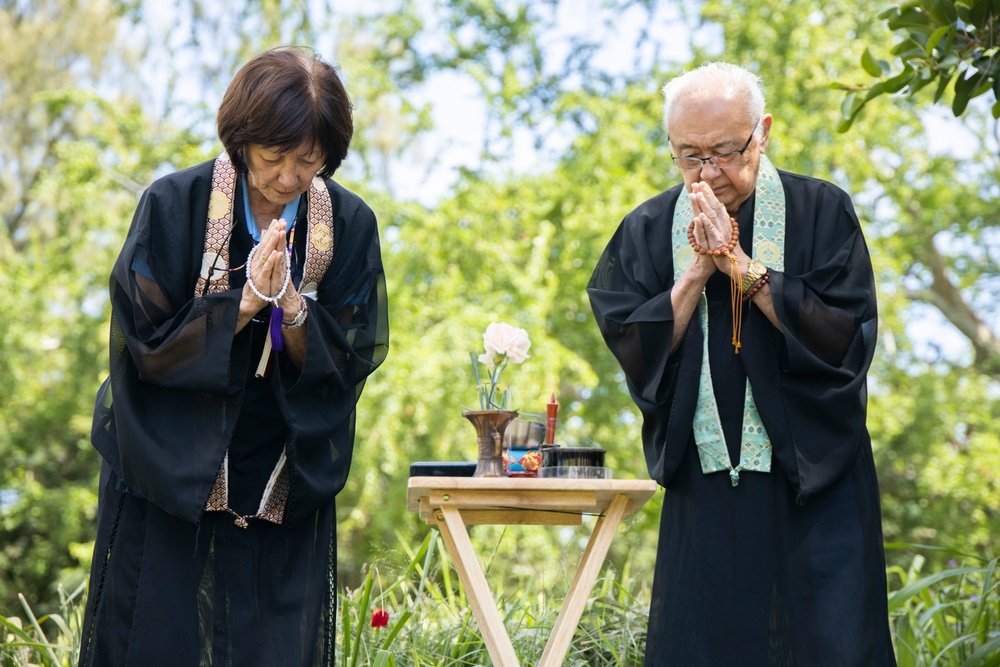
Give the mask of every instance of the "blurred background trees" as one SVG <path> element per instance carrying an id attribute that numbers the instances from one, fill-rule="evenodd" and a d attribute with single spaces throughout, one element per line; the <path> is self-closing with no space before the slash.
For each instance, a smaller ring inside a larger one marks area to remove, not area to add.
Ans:
<path id="1" fill-rule="evenodd" d="M 82 581 L 91 555 L 99 461 L 88 441 L 93 395 L 107 371 L 107 279 L 139 193 L 157 175 L 207 159 L 221 150 L 214 133 L 214 110 L 233 73 L 252 55 L 276 44 L 307 43 L 339 67 L 355 103 L 356 139 L 338 179 L 365 198 L 379 217 L 389 285 L 392 340 L 389 359 L 367 386 L 359 414 L 357 453 L 348 487 L 339 500 L 342 579 L 352 586 L 369 560 L 394 558 L 400 541 L 417 544 L 428 529 L 405 511 L 405 485 L 411 461 L 473 459 L 474 433 L 459 412 L 476 400 L 468 357 L 489 321 L 504 320 L 529 330 L 531 359 L 506 371 L 521 411 L 540 414 L 553 391 L 561 402 L 561 441 L 603 445 L 617 477 L 645 477 L 637 414 L 592 319 L 583 286 L 620 219 L 643 200 L 679 181 L 661 124 L 659 87 L 689 66 L 721 58 L 748 66 L 763 75 L 775 121 L 769 155 L 777 167 L 833 180 L 853 194 L 876 264 L 881 318 L 879 351 L 870 384 L 870 424 L 880 471 L 887 541 L 927 543 L 992 558 L 1000 522 L 997 359 L 997 143 L 992 90 L 971 101 L 959 120 L 953 117 L 954 77 L 939 96 L 874 95 L 844 133 L 845 85 L 871 86 L 861 58 L 891 59 L 891 33 L 878 5 L 857 1 L 720 0 L 685 3 L 650 0 L 390 0 L 370 3 L 327 0 L 36 1 L 0 0 L 0 436 L 0 610 L 12 608 L 18 591 L 36 601 L 53 600 L 56 584 Z M 576 539 L 573 534 L 510 530 L 493 565 L 504 577 L 537 576 L 531 562 L 549 562 Z M 611 559 L 641 571 L 652 563 L 658 503 L 652 502 L 617 539 Z M 909 561 L 906 551 L 889 551 L 889 561 Z"/>

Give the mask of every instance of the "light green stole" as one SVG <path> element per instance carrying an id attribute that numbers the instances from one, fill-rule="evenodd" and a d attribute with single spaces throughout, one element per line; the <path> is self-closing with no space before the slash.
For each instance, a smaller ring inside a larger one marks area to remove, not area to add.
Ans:
<path id="1" fill-rule="evenodd" d="M 693 430 L 703 474 L 728 470 L 733 487 L 739 485 L 739 471 L 770 472 L 772 446 L 754 402 L 748 377 L 745 391 L 740 458 L 739 464 L 733 468 L 726 445 L 713 386 L 709 361 L 707 300 L 704 290 L 699 299 L 698 309 L 704 341 L 697 401 Z M 785 195 L 777 171 L 765 155 L 761 155 L 757 181 L 753 227 L 753 250 L 756 258 L 772 269 L 780 272 L 784 269 L 785 214 Z M 687 230 L 694 215 L 689 197 L 683 191 L 676 204 L 672 226 L 672 238 L 674 277 L 676 282 L 693 260 L 694 252 L 687 239 Z"/>

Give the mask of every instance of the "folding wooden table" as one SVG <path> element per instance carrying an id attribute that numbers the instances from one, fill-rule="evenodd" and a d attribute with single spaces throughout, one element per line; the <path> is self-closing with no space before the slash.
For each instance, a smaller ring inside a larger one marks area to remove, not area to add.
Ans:
<path id="1" fill-rule="evenodd" d="M 584 514 L 600 514 L 537 667 L 558 667 L 562 664 L 619 523 L 642 506 L 657 490 L 656 482 L 646 480 L 601 480 L 529 478 L 411 477 L 408 485 L 407 508 L 416 511 L 430 524 L 437 525 L 463 585 L 495 667 L 519 667 L 519 662 L 472 544 L 466 526 L 476 524 L 525 525 L 580 525 Z"/>

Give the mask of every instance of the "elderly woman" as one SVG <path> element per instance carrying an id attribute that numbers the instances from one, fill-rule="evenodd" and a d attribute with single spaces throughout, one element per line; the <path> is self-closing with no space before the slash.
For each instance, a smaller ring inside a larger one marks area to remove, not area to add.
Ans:
<path id="1" fill-rule="evenodd" d="M 306 49 L 271 50 L 246 63 L 229 86 L 217 115 L 218 133 L 226 151 L 218 158 L 156 180 L 143 194 L 111 278 L 110 375 L 97 397 L 92 440 L 103 458 L 98 526 L 80 662 L 81 666 L 330 665 L 334 654 L 336 546 L 335 496 L 345 485 L 352 457 L 356 405 L 367 376 L 385 359 L 388 345 L 387 304 L 375 216 L 366 204 L 330 178 L 345 158 L 353 131 L 351 103 L 334 68 Z"/>
<path id="2" fill-rule="evenodd" d="M 677 77 L 666 85 L 664 116 L 673 157 L 685 182 L 647 201 L 625 217 L 600 260 L 587 289 L 603 336 L 624 370 L 632 396 L 643 415 L 643 443 L 650 476 L 665 487 L 646 650 L 646 667 L 885 667 L 895 664 L 889 631 L 878 489 L 866 419 L 866 377 L 875 348 L 876 306 L 873 271 L 859 222 L 847 193 L 827 182 L 778 170 L 765 157 L 772 125 L 758 76 L 727 63 L 712 63 Z"/>

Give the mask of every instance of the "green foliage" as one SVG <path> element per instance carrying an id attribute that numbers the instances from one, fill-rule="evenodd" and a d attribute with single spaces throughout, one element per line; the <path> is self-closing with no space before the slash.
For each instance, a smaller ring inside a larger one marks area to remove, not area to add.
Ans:
<path id="1" fill-rule="evenodd" d="M 400 570 L 389 562 L 369 566 L 359 588 L 348 591 L 341 601 L 341 666 L 370 665 L 381 659 L 401 665 L 471 665 L 491 663 L 476 622 L 436 530 L 429 530 L 418 550 L 411 551 L 403 535 L 398 543 L 410 561 Z M 648 582 L 633 576 L 629 558 L 620 572 L 610 567 L 596 584 L 563 665 L 616 667 L 641 664 L 648 607 Z M 527 663 L 540 656 L 554 624 L 568 579 L 526 579 L 515 589 L 509 586 L 495 592 L 500 606 L 500 612 L 517 654 Z M 381 608 L 389 612 L 389 625 L 384 628 L 371 627 L 372 610 Z M 487 573 L 501 561 L 497 548 L 488 553 Z M 394 571 L 386 588 L 379 570 Z M 490 538 L 476 541 L 480 548 L 490 543 Z"/>
<path id="2" fill-rule="evenodd" d="M 79 40 L 73 29 L 114 22 L 102 5 L 75 6 L 69 17 L 53 24 L 24 16 L 19 31 L 4 33 L 10 15 L 0 9 L 0 34 L 19 45 L 3 53 L 18 55 L 9 68 L 0 68 L 0 86 L 12 93 L 2 97 L 0 127 L 12 141 L 3 145 L 0 161 L 0 202 L 7 203 L 0 220 L 0 287 L 7 296 L 0 305 L 0 349 L 4 350 L 0 380 L 0 460 L 5 461 L 0 473 L 0 607 L 15 605 L 18 592 L 44 604 L 56 600 L 58 584 L 72 590 L 83 581 L 89 566 L 96 515 L 96 487 L 99 459 L 89 442 L 94 393 L 107 372 L 107 287 L 110 268 L 136 203 L 136 192 L 167 159 L 194 160 L 203 154 L 190 136 L 150 124 L 134 99 L 105 100 L 82 84 L 76 89 L 63 72 L 51 72 L 52 62 L 31 49 L 53 48 L 53 54 L 86 43 L 94 65 L 108 66 L 105 44 Z"/>
<path id="3" fill-rule="evenodd" d="M 361 665 L 435 665 L 454 667 L 488 664 L 490 660 L 476 622 L 436 530 L 428 529 L 420 547 L 411 549 L 408 535 L 399 535 L 400 564 L 388 558 L 366 567 L 359 587 L 341 595 L 338 628 L 338 666 L 345 667 Z M 890 566 L 888 601 L 894 645 L 899 667 L 994 667 L 1000 663 L 1000 590 L 996 559 L 987 560 L 953 551 L 909 544 L 891 544 L 886 547 L 911 555 L 909 567 Z M 644 647 L 650 578 L 632 570 L 630 557 L 621 570 L 607 566 L 593 589 L 564 664 L 582 667 L 640 665 Z M 82 587 L 68 595 L 60 588 L 59 613 L 39 616 L 21 596 L 22 615 L 0 617 L 0 667 L 69 667 L 76 664 L 81 634 Z M 496 591 L 501 614 L 518 655 L 529 665 L 531 656 L 540 656 L 555 620 L 566 581 L 535 578 Z M 962 565 L 953 561 L 945 568 L 926 575 L 924 554 L 937 551 L 974 564 Z M 387 627 L 371 627 L 372 610 L 381 608 L 389 614 Z M 498 559 L 496 550 L 489 553 L 486 567 L 491 577 Z M 493 536 L 473 540 L 481 553 Z"/>
<path id="4" fill-rule="evenodd" d="M 952 560 L 952 567 L 925 576 L 921 572 L 925 558 L 919 553 L 914 556 L 910 568 L 894 567 L 889 569 L 890 582 L 897 578 L 901 586 L 891 593 L 888 603 L 893 622 L 895 651 L 899 667 L 916 667 L 926 665 L 937 665 L 943 667 L 986 667 L 1000 665 L 1000 583 L 997 576 L 997 558 L 979 565 L 959 567 Z M 913 545 L 896 545 L 905 548 Z"/>
<path id="5" fill-rule="evenodd" d="M 900 94 L 911 99 L 926 87 L 931 86 L 933 103 L 938 103 L 948 91 L 951 95 L 951 110 L 956 117 L 963 115 L 971 99 L 992 91 L 994 99 L 992 116 L 1000 119 L 1000 43 L 1000 4 L 995 0 L 908 0 L 886 10 L 878 16 L 894 34 L 894 44 L 888 54 L 892 62 L 877 57 L 867 46 L 861 56 L 861 68 L 878 82 L 869 84 L 833 83 L 832 87 L 845 91 L 842 107 L 843 118 L 837 128 L 846 133 L 868 102 L 882 95 Z"/>
<path id="6" fill-rule="evenodd" d="M 476 434 L 459 413 L 476 399 L 467 359 L 489 321 L 504 320 L 528 330 L 533 342 L 530 360 L 507 372 L 521 410 L 539 414 L 553 391 L 561 402 L 560 440 L 600 444 L 619 477 L 645 476 L 637 411 L 591 317 L 584 285 L 620 218 L 640 202 L 681 180 L 668 161 L 658 89 L 683 66 L 663 59 L 669 45 L 646 43 L 658 62 L 613 73 L 601 68 L 600 46 L 588 35 L 569 38 L 562 53 L 545 46 L 558 22 L 557 2 L 394 2 L 356 17 L 321 1 L 311 13 L 298 0 L 176 3 L 178 32 L 158 33 L 140 3 L 81 3 L 47 0 L 17 15 L 0 8 L 0 131 L 0 262 L 0 350 L 0 461 L 0 608 L 17 608 L 16 593 L 54 605 L 59 582 L 71 589 L 85 576 L 93 534 L 98 458 L 88 443 L 93 394 L 106 374 L 107 278 L 139 191 L 158 173 L 195 164 L 217 150 L 211 120 L 222 89 L 248 55 L 281 42 L 315 43 L 340 67 L 354 102 L 357 132 L 342 180 L 369 201 L 379 218 L 389 285 L 393 345 L 388 361 L 369 382 L 360 405 L 355 462 L 340 508 L 341 574 L 352 589 L 368 581 L 370 556 L 427 530 L 416 516 L 405 511 L 406 470 L 413 460 L 473 460 Z M 762 73 L 775 123 L 768 154 L 779 168 L 833 180 L 854 195 L 876 266 L 881 345 L 871 377 L 870 423 L 882 486 L 887 539 L 931 542 L 993 558 L 1000 521 L 1000 446 L 995 434 L 1000 348 L 994 336 L 998 167 L 989 148 L 994 128 L 975 105 L 966 106 L 962 120 L 982 145 L 968 158 L 930 155 L 924 130 L 911 110 L 891 103 L 887 92 L 916 93 L 881 47 L 887 35 L 869 2 L 783 2 L 774 0 L 711 0 L 686 6 L 694 64 L 725 57 Z M 433 168 L 433 158 L 418 154 L 421 136 L 432 126 L 431 106 L 415 89 L 441 72 L 474 82 L 486 103 L 484 143 L 475 169 L 462 171 L 449 194 L 431 209 L 393 196 L 390 183 L 403 160 Z M 957 26 L 984 44 L 936 75 L 935 90 L 961 72 L 993 77 L 987 20 L 950 19 L 946 2 L 905 3 L 896 10 L 927 16 L 896 31 L 922 46 L 926 67 L 963 44 Z M 542 572 L 536 568 L 582 536 L 527 530 L 500 542 L 491 574 L 525 594 Z M 609 556 L 617 571 L 649 572 L 655 547 L 659 498 L 645 506 Z M 169 49 L 145 62 L 165 89 L 163 100 L 153 98 L 130 48 L 92 34 L 130 34 L 136 53 L 164 43 Z M 451 651 L 482 651 L 467 616 L 442 622 L 439 640 Z M 855 76 L 858 51 L 873 83 L 851 91 L 851 133 L 839 134 L 845 91 L 829 85 Z M 614 0 L 591 25 L 613 24 L 627 11 L 654 11 L 653 1 Z M 509 598 L 533 629 L 545 617 L 544 597 L 519 598 Z M 515 170 L 508 157 L 526 133 L 540 159 L 529 168 Z M 932 337 L 939 329 L 961 340 L 957 356 Z M 927 552 L 928 567 L 944 567 L 946 553 Z M 860 115 L 854 105 L 881 84 Z M 388 660 L 376 644 L 364 659 Z M 446 586 L 446 567 L 431 580 Z M 483 540 L 500 537 L 483 526 Z"/>
<path id="7" fill-rule="evenodd" d="M 916 377 L 908 372 L 887 370 L 880 377 L 890 386 L 872 396 L 871 413 L 879 417 L 872 424 L 872 434 L 880 443 L 878 472 L 883 501 L 883 525 L 887 539 L 939 545 L 992 558 L 997 556 L 997 517 L 1000 512 L 1000 443 L 993 425 L 997 409 L 996 400 L 988 396 L 988 379 L 963 377 L 930 370 Z M 936 569 L 952 556 L 940 550 L 923 554 Z M 897 564 L 908 555 L 890 551 L 886 557 Z M 946 410 L 941 405 L 953 406 Z"/>
<path id="8" fill-rule="evenodd" d="M 84 590 L 85 586 L 82 584 L 71 593 L 66 593 L 62 586 L 58 587 L 60 613 L 37 616 L 23 595 L 18 596 L 24 618 L 17 616 L 5 617 L 0 614 L 0 667 L 75 667 L 78 662 L 82 632 L 82 617 Z"/>

